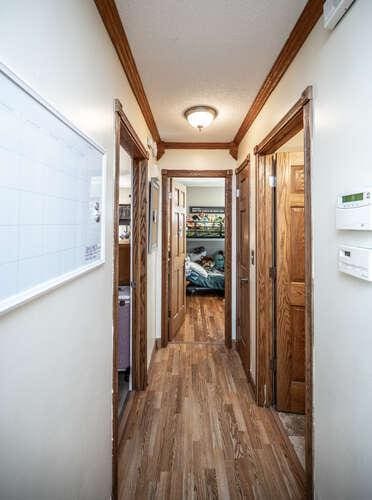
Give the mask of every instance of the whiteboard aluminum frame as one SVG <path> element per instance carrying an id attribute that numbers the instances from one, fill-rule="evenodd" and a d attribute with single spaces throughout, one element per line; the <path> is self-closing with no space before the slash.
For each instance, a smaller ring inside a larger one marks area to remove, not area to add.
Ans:
<path id="1" fill-rule="evenodd" d="M 61 275 L 56 278 L 51 279 L 24 291 L 11 296 L 8 298 L 0 301 L 0 316 L 1 316 L 59 287 L 105 264 L 106 260 L 106 243 L 105 239 L 106 227 L 106 193 L 107 171 L 107 155 L 105 149 L 103 148 L 91 138 L 79 129 L 69 120 L 59 112 L 39 94 L 30 87 L 25 81 L 21 79 L 8 67 L 0 62 L 0 72 L 4 75 L 61 121 L 91 145 L 95 149 L 102 154 L 102 196 L 101 200 L 102 204 L 101 217 L 101 258 L 94 263 L 83 266 L 78 269 Z"/>

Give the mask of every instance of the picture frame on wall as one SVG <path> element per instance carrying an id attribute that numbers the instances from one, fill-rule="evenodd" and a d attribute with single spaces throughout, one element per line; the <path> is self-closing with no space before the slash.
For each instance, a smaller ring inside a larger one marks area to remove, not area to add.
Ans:
<path id="1" fill-rule="evenodd" d="M 149 242 L 148 249 L 149 253 L 158 248 L 159 208 L 160 183 L 158 178 L 155 177 L 150 180 L 149 186 Z"/>

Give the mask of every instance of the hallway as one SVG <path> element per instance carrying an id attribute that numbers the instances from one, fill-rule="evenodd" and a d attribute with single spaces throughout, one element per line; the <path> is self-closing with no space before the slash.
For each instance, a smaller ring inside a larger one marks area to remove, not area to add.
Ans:
<path id="1" fill-rule="evenodd" d="M 291 455 L 276 425 L 270 410 L 256 406 L 237 353 L 234 349 L 228 351 L 224 345 L 192 343 L 173 343 L 155 353 L 149 375 L 149 385 L 147 391 L 134 395 L 120 438 L 119 463 L 119 500 L 152 498 L 165 499 L 208 498 L 304 499 L 303 472 L 289 459 Z"/>
<path id="2" fill-rule="evenodd" d="M 187 311 L 184 323 L 174 337 L 173 342 L 189 343 L 195 342 L 199 343 L 204 342 L 211 343 L 224 344 L 225 312 L 225 301 L 223 297 L 212 295 L 188 295 L 186 298 L 186 307 Z"/>

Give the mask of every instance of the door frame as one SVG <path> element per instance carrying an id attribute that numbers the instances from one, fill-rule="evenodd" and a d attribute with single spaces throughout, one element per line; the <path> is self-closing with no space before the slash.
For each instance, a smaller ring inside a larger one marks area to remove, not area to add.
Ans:
<path id="1" fill-rule="evenodd" d="M 215 178 L 225 178 L 225 281 L 225 344 L 227 348 L 232 348 L 232 307 L 231 303 L 232 297 L 232 278 L 231 274 L 232 256 L 232 179 L 233 170 L 162 170 L 162 282 L 161 315 L 162 326 L 161 337 L 161 347 L 166 347 L 169 341 L 168 328 L 168 305 L 169 301 L 168 278 L 169 271 L 168 254 L 169 209 L 169 180 L 172 178 Z"/>
<path id="2" fill-rule="evenodd" d="M 305 89 L 300 98 L 288 112 L 271 131 L 254 149 L 256 164 L 256 269 L 257 276 L 256 283 L 256 397 L 258 406 L 270 406 L 273 398 L 272 358 L 273 348 L 273 310 L 274 292 L 273 281 L 269 271 L 272 262 L 274 221 L 273 216 L 273 194 L 269 182 L 269 176 L 273 175 L 272 167 L 261 164 L 260 157 L 272 154 L 302 129 L 304 133 L 304 173 L 305 195 L 305 311 L 305 435 L 306 489 L 308 498 L 313 498 L 313 301 L 312 246 L 311 189 L 311 147 L 312 125 L 312 86 Z"/>
<path id="3" fill-rule="evenodd" d="M 131 358 L 132 386 L 132 391 L 143 390 L 147 387 L 147 251 L 148 217 L 147 203 L 148 193 L 148 163 L 149 155 L 125 114 L 121 102 L 116 98 L 114 102 L 115 126 L 115 160 L 113 210 L 113 336 L 113 362 L 112 401 L 113 417 L 112 460 L 112 499 L 116 500 L 118 496 L 118 459 L 119 437 L 118 398 L 118 379 L 117 375 L 118 359 L 118 307 L 119 261 L 118 240 L 119 218 L 120 147 L 123 147 L 132 159 L 132 204 L 131 271 L 131 296 L 132 354 Z"/>
<path id="4" fill-rule="evenodd" d="M 238 352 L 238 328 L 240 325 L 240 301 L 238 300 L 239 288 L 239 263 L 240 259 L 239 246 L 239 224 L 238 220 L 239 214 L 239 199 L 236 195 L 236 213 L 235 211 L 236 229 L 235 239 L 236 243 L 236 345 Z M 250 200 L 251 194 L 250 190 L 251 182 L 250 175 L 251 177 L 251 169 L 250 154 L 248 154 L 241 164 L 235 169 L 236 189 L 238 189 L 238 176 L 245 167 L 248 167 L 248 175 L 247 179 L 248 185 L 248 215 L 249 219 L 248 238 L 248 246 L 250 250 L 250 207 L 251 209 Z M 250 306 L 248 309 L 248 336 L 249 340 L 248 353 L 248 372 L 246 374 L 252 390 L 255 395 L 256 390 L 255 383 L 252 377 L 250 369 L 251 355 L 251 333 L 250 323 L 251 317 Z M 249 286 L 250 288 L 251 271 L 251 266 L 252 254 L 249 250 L 248 277 Z M 248 293 L 249 303 L 251 294 L 249 288 Z"/>

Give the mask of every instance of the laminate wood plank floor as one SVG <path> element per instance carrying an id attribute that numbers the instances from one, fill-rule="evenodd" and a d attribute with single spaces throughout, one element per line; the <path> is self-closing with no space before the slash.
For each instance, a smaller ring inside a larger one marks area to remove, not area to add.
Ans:
<path id="1" fill-rule="evenodd" d="M 203 342 L 224 343 L 225 313 L 225 301 L 223 297 L 211 295 L 188 295 L 186 299 L 186 314 L 185 321 L 175 336 L 172 342 Z"/>
<path id="2" fill-rule="evenodd" d="M 282 499 L 304 499 L 304 473 L 291 460 L 291 455 L 270 410 L 256 406 L 238 355 L 234 349 L 228 350 L 224 345 L 212 344 L 170 343 L 167 348 L 157 350 L 154 354 L 149 374 L 149 384 L 146 391 L 134 394 L 126 421 L 122 423 L 119 450 L 118 488 L 120 500 L 137 499 Z"/>

